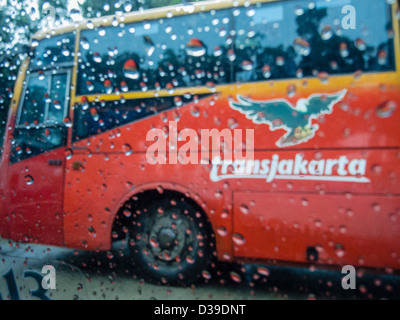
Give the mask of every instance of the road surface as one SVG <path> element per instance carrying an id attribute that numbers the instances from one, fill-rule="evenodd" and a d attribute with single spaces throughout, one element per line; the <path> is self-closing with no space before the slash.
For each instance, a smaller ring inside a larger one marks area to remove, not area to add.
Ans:
<path id="1" fill-rule="evenodd" d="M 12 299 L 93 299 L 112 300 L 117 299 L 166 300 L 171 299 L 216 300 L 245 300 L 254 299 L 258 300 L 285 299 L 400 299 L 400 277 L 392 275 L 377 275 L 358 272 L 357 290 L 343 290 L 341 286 L 341 275 L 339 271 L 326 271 L 313 268 L 294 268 L 256 265 L 216 264 L 205 274 L 203 279 L 191 287 L 174 287 L 147 283 L 135 276 L 129 255 L 123 243 L 116 243 L 113 250 L 109 252 L 89 252 L 32 244 L 20 244 L 4 239 L 0 239 L 0 296 L 3 300 Z M 39 282 L 48 272 L 41 273 L 44 265 L 53 265 L 56 272 L 56 289 L 40 290 Z"/>

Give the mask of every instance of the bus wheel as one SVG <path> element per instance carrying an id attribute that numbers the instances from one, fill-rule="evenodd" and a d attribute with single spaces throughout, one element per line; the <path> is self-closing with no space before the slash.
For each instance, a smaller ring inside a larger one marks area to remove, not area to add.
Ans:
<path id="1" fill-rule="evenodd" d="M 167 197 L 157 199 L 142 205 L 130 231 L 130 246 L 133 259 L 136 266 L 136 273 L 147 281 L 171 285 L 188 285 L 194 283 L 202 272 L 207 269 L 210 264 L 214 247 L 210 225 L 203 215 L 189 199 L 182 197 Z"/>

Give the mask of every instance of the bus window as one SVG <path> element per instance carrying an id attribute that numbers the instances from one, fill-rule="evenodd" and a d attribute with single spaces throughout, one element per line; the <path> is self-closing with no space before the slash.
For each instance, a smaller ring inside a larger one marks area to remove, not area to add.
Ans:
<path id="1" fill-rule="evenodd" d="M 29 77 L 28 84 L 24 99 L 20 115 L 19 125 L 26 125 L 24 126 L 39 124 L 44 122 L 44 118 L 45 110 L 47 104 L 46 99 L 46 95 L 49 90 L 49 81 L 50 77 L 42 74 L 36 74 Z"/>
<path id="2" fill-rule="evenodd" d="M 75 35 L 71 34 L 67 34 L 53 37 L 48 39 L 44 39 L 39 42 L 35 40 L 32 43 L 33 51 L 31 52 L 30 69 L 45 68 L 46 66 L 50 66 L 63 64 L 67 64 L 73 63 L 75 39 L 74 41 Z"/>
<path id="3" fill-rule="evenodd" d="M 124 99 L 112 101 L 104 101 L 88 103 L 84 103 L 75 106 L 73 132 L 73 140 L 74 142 L 121 126 L 170 109 L 192 101 L 195 97 L 191 95 L 186 95 L 181 98 L 173 97 L 160 97 L 148 99 L 136 99 L 126 100 Z M 207 94 L 197 95 L 197 99 L 207 96 Z"/>
<path id="4" fill-rule="evenodd" d="M 65 117 L 66 107 L 67 109 L 68 102 L 66 98 L 67 88 L 67 76 L 69 76 L 65 73 L 63 74 L 57 74 L 52 77 L 51 82 L 52 80 L 51 87 L 51 92 L 50 96 L 52 99 L 51 103 L 49 103 L 48 112 L 46 122 L 53 123 L 62 123 Z"/>
<path id="5" fill-rule="evenodd" d="M 65 145 L 67 133 L 66 127 L 62 124 L 66 116 L 68 108 L 69 85 L 70 77 L 69 71 L 63 71 L 59 73 L 48 72 L 44 73 L 41 71 L 29 75 L 24 95 L 23 95 L 19 118 L 14 131 L 14 137 L 12 144 L 11 163 L 19 161 Z"/>
<path id="6" fill-rule="evenodd" d="M 309 4 L 299 1 L 263 4 L 256 8 L 242 8 L 234 9 L 235 22 L 237 33 L 235 48 L 237 58 L 235 66 L 236 81 L 249 81 L 310 76 L 315 76 L 322 71 L 330 74 L 351 73 L 358 71 L 385 71 L 394 70 L 394 50 L 392 25 L 390 8 L 382 1 L 370 1 L 347 1 L 346 3 L 354 6 L 357 13 L 357 28 L 343 28 L 342 16 L 343 1 L 335 2 L 319 1 Z M 383 14 L 376 15 L 375 11 Z M 374 19 L 368 18 L 374 15 Z"/>
<path id="7" fill-rule="evenodd" d="M 132 91 L 143 91 L 160 88 L 197 86 L 212 82 L 217 84 L 231 82 L 230 66 L 231 62 L 227 59 L 227 55 L 233 43 L 231 32 L 233 22 L 230 10 L 220 10 L 186 16 L 180 16 L 164 20 L 157 20 L 123 25 L 119 27 L 102 27 L 92 30 L 81 31 L 79 71 L 77 94 L 104 93 L 109 93 L 116 88 Z"/>

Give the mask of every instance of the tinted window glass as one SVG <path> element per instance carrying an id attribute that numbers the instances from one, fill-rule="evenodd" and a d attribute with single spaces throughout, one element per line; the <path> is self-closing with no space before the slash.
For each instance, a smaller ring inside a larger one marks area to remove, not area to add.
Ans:
<path id="1" fill-rule="evenodd" d="M 33 50 L 31 54 L 30 68 L 42 68 L 48 66 L 52 66 L 59 63 L 73 62 L 74 52 L 75 38 L 75 34 L 69 33 L 71 34 L 67 34 L 53 37 L 39 41 L 34 40 L 32 43 Z"/>
<path id="2" fill-rule="evenodd" d="M 49 106 L 46 122 L 47 121 L 51 123 L 57 122 L 55 123 L 62 123 L 64 119 L 65 115 L 66 104 L 69 104 L 66 98 L 67 82 L 67 74 L 65 73 L 63 74 L 57 74 L 52 76 L 51 83 L 51 91 L 50 95 L 51 99 Z"/>
<path id="3" fill-rule="evenodd" d="M 28 79 L 28 83 L 24 95 L 20 113 L 20 118 L 14 132 L 14 137 L 12 144 L 11 163 L 19 161 L 42 153 L 49 150 L 65 145 L 67 136 L 67 129 L 64 124 L 64 120 L 68 109 L 69 95 L 69 74 L 65 71 L 55 74 L 51 71 L 44 73 L 40 71 L 37 73 L 31 74 Z"/>
<path id="4" fill-rule="evenodd" d="M 259 80 L 271 78 L 277 78 L 298 77 L 316 75 L 320 72 L 326 72 L 333 74 L 354 72 L 358 70 L 369 71 L 382 71 L 394 69 L 394 60 L 393 37 L 390 6 L 383 1 L 362 0 L 330 1 L 323 0 L 314 2 L 297 1 L 276 3 L 269 3 L 252 8 L 233 9 L 237 34 L 235 45 L 237 58 L 235 66 L 236 80 L 240 81 Z M 341 12 L 344 5 L 354 5 L 356 24 L 355 29 L 347 27 L 348 21 L 344 19 L 346 15 Z"/>
<path id="5" fill-rule="evenodd" d="M 80 43 L 81 58 L 80 62 L 78 94 L 101 93 L 110 93 L 117 88 L 130 91 L 203 85 L 214 83 L 218 84 L 239 81 L 250 81 L 277 78 L 299 77 L 316 75 L 320 72 L 327 72 L 333 74 L 354 72 L 358 70 L 369 71 L 394 70 L 394 56 L 390 7 L 383 1 L 371 1 L 351 0 L 332 2 L 320 0 L 316 2 L 292 1 L 223 10 L 125 25 L 121 24 L 111 27 L 83 31 Z M 345 14 L 341 13 L 344 5 L 353 5 L 356 11 L 356 29 L 346 29 L 343 25 Z M 382 12 L 374 19 L 367 19 L 376 12 Z M 234 71 L 231 66 L 235 62 Z"/>
<path id="6" fill-rule="evenodd" d="M 21 111 L 19 125 L 31 125 L 40 124 L 44 122 L 45 111 L 48 101 L 48 95 L 50 83 L 50 77 L 42 74 L 34 74 L 29 77 L 28 84 L 25 94 Z"/>
<path id="7" fill-rule="evenodd" d="M 74 119 L 73 140 L 76 141 L 123 125 L 172 108 L 207 95 L 192 96 L 188 95 L 180 97 L 168 97 L 145 99 L 141 99 L 127 100 L 123 99 L 114 101 L 86 102 L 75 106 Z"/>
<path id="8" fill-rule="evenodd" d="M 34 127 L 16 128 L 14 131 L 14 138 L 12 142 L 12 146 L 10 158 L 11 163 L 17 162 L 40 154 L 46 151 L 60 147 L 66 144 L 67 133 L 67 129 L 63 124 L 51 127 Z"/>
<path id="9" fill-rule="evenodd" d="M 204 85 L 208 82 L 217 83 L 225 83 L 231 81 L 230 68 L 230 61 L 227 57 L 230 48 L 233 44 L 233 39 L 229 32 L 232 26 L 231 10 L 221 10 L 162 20 L 157 20 L 113 27 L 101 28 L 82 32 L 80 44 L 81 57 L 79 75 L 78 94 L 85 94 L 97 92 L 112 92 L 116 87 L 123 90 L 142 90 L 162 88 L 184 87 L 200 85 Z"/>
<path id="10" fill-rule="evenodd" d="M 19 126 L 27 126 L 45 124 L 62 123 L 64 119 L 68 101 L 66 97 L 68 94 L 68 73 L 51 74 L 50 72 L 44 73 L 40 71 L 37 73 L 31 74 L 28 79 L 28 83 L 23 100 L 22 108 L 20 112 L 20 119 L 18 123 Z"/>

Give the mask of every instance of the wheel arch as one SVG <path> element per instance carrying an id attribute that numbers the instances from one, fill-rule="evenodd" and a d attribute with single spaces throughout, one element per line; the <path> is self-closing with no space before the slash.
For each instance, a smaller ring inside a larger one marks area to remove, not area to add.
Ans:
<path id="1" fill-rule="evenodd" d="M 118 232 L 118 238 L 121 238 L 121 234 L 122 230 L 117 230 L 124 225 L 118 226 L 115 224 L 121 216 L 123 222 L 125 220 L 122 211 L 125 205 L 135 197 L 146 197 L 149 195 L 155 195 L 162 197 L 168 194 L 174 194 L 182 196 L 192 202 L 194 206 L 198 208 L 200 212 L 207 221 L 211 231 L 215 236 L 216 232 L 216 227 L 213 223 L 210 217 L 209 210 L 206 203 L 198 193 L 194 192 L 185 186 L 179 184 L 167 182 L 159 182 L 155 183 L 147 183 L 136 187 L 122 196 L 112 210 L 112 214 L 110 217 L 109 226 L 111 226 L 109 230 L 109 238 L 112 242 L 113 233 Z"/>

